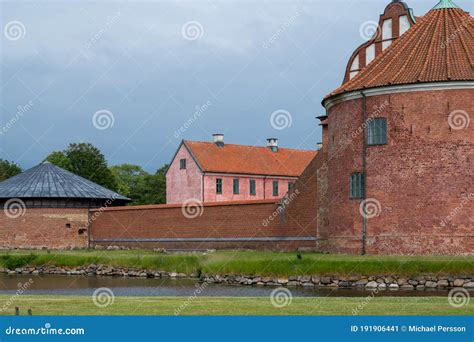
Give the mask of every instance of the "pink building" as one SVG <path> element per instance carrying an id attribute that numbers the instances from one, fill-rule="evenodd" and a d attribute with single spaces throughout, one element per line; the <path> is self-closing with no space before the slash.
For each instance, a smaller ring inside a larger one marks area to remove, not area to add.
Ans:
<path id="1" fill-rule="evenodd" d="M 193 199 L 204 202 L 238 201 L 247 200 L 279 199 L 284 196 L 301 174 L 306 167 L 315 156 L 317 152 L 282 148 L 278 148 L 278 140 L 273 138 L 267 140 L 267 147 L 247 146 L 224 143 L 224 135 L 215 133 L 213 142 L 182 141 L 176 153 L 166 174 L 167 188 L 167 204 L 178 204 Z"/>

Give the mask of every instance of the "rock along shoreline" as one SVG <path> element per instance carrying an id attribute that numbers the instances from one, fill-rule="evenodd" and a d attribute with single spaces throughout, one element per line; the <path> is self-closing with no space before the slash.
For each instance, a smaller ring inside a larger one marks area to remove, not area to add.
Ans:
<path id="1" fill-rule="evenodd" d="M 26 266 L 12 270 L 5 268 L 0 268 L 0 273 L 12 275 L 60 275 L 83 276 L 99 276 L 141 278 L 186 279 L 192 279 L 205 283 L 250 286 L 268 286 L 277 287 L 282 286 L 332 288 L 353 288 L 373 290 L 441 290 L 461 287 L 474 290 L 474 276 L 432 276 L 426 275 L 414 277 L 374 276 L 319 276 L 315 275 L 280 277 L 246 276 L 242 275 L 208 275 L 190 274 L 119 267 L 92 264 L 87 266 L 70 267 L 50 266 Z"/>

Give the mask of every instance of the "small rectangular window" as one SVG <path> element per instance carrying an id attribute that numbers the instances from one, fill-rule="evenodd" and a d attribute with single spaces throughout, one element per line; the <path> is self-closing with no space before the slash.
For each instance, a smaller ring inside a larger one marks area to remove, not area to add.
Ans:
<path id="1" fill-rule="evenodd" d="M 217 180 L 216 178 L 216 194 L 222 194 L 222 179 L 218 178 Z"/>
<path id="2" fill-rule="evenodd" d="M 361 199 L 364 197 L 365 189 L 365 178 L 363 173 L 353 173 L 350 177 L 350 199 Z"/>
<path id="3" fill-rule="evenodd" d="M 387 144 L 387 120 L 384 118 L 375 118 L 369 121 L 367 129 L 367 133 L 368 145 L 380 145 Z"/>
<path id="4" fill-rule="evenodd" d="M 180 159 L 180 168 L 181 170 L 186 169 L 186 159 Z"/>
<path id="5" fill-rule="evenodd" d="M 256 194 L 256 181 L 254 180 L 250 180 L 249 183 L 250 190 L 250 194 L 251 196 L 255 196 Z"/>
<path id="6" fill-rule="evenodd" d="M 279 185 L 278 181 L 273 181 L 272 186 L 272 190 L 273 196 L 278 196 L 279 194 Z"/>
<path id="7" fill-rule="evenodd" d="M 238 195 L 239 193 L 239 179 L 234 179 L 233 182 L 233 193 L 234 195 Z"/>
<path id="8" fill-rule="evenodd" d="M 294 182 L 288 182 L 288 191 L 292 191 L 291 190 L 293 187 L 294 186 Z"/>

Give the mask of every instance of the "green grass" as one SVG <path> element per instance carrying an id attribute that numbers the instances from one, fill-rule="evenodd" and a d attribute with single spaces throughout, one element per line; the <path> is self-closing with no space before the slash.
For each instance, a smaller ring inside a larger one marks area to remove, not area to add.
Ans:
<path id="1" fill-rule="evenodd" d="M 196 297 L 193 301 L 185 297 L 116 297 L 112 304 L 104 308 L 99 308 L 94 305 L 91 297 L 47 296 L 30 296 L 22 295 L 14 300 L 11 306 L 5 311 L 0 311 L 0 315 L 14 315 L 14 306 L 19 307 L 23 316 L 30 307 L 34 315 L 174 315 L 177 309 L 181 307 L 180 315 L 353 315 L 355 308 L 360 307 L 356 314 L 363 315 L 474 315 L 474 302 L 457 309 L 450 306 L 446 297 L 378 297 L 368 300 L 364 297 L 352 298 L 293 298 L 291 303 L 287 307 L 277 308 L 272 305 L 269 298 L 254 298 Z M 10 299 L 10 296 L 0 295 L 0 308 Z"/>
<path id="2" fill-rule="evenodd" d="M 206 274 L 230 274 L 272 276 L 307 275 L 315 274 L 320 275 L 351 276 L 364 275 L 388 275 L 411 276 L 426 274 L 459 276 L 474 274 L 474 256 L 458 256 L 454 257 L 436 256 L 366 256 L 332 255 L 313 253 L 300 253 L 302 258 L 297 258 L 297 253 L 287 253 L 252 251 L 220 251 L 212 253 L 193 253 L 163 254 L 147 250 L 113 251 L 89 250 L 74 250 L 70 251 L 0 251 L 0 267 L 13 268 L 30 265 L 80 266 L 93 264 L 104 264 L 116 267 L 138 268 L 190 274 L 202 272 Z"/>

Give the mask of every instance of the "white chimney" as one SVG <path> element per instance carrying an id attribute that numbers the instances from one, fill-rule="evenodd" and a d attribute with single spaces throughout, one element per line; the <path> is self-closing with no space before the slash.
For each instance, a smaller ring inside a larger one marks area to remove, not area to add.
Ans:
<path id="1" fill-rule="evenodd" d="M 318 151 L 322 149 L 323 147 L 323 143 L 322 142 L 318 142 L 316 145 L 316 147 Z"/>
<path id="2" fill-rule="evenodd" d="M 274 152 L 278 152 L 278 139 L 276 138 L 268 138 L 267 141 L 267 146 L 270 150 Z"/>
<path id="3" fill-rule="evenodd" d="M 215 133 L 217 134 L 213 134 L 213 142 L 219 147 L 224 147 L 224 134 Z"/>

